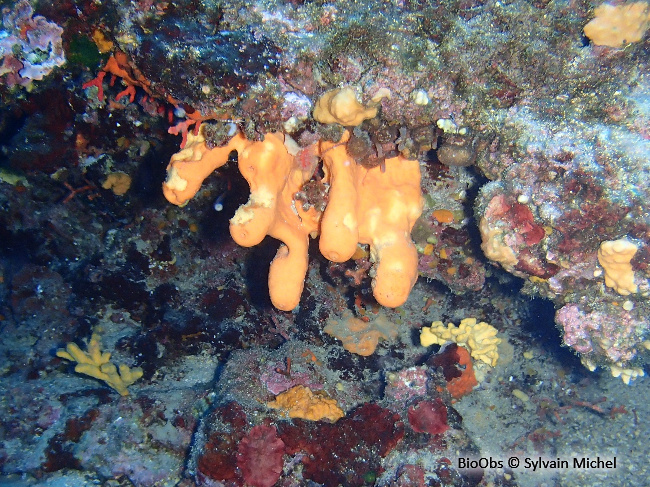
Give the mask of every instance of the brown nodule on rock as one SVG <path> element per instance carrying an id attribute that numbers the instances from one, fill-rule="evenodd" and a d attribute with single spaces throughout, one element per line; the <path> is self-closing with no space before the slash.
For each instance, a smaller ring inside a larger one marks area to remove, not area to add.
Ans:
<path id="1" fill-rule="evenodd" d="M 455 166 L 464 167 L 471 166 L 476 161 L 476 153 L 475 146 L 472 140 L 456 138 L 450 138 L 445 140 L 436 152 L 439 162 L 448 166 Z"/>

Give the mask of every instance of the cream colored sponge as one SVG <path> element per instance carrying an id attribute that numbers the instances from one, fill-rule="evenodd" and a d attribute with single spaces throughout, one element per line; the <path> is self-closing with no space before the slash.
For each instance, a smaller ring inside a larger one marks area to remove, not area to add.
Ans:
<path id="1" fill-rule="evenodd" d="M 458 327 L 451 323 L 445 327 L 441 321 L 433 322 L 431 326 L 422 328 L 420 337 L 421 345 L 428 346 L 436 344 L 443 345 L 448 342 L 454 342 L 468 349 L 472 357 L 477 360 L 480 360 L 491 366 L 495 366 L 499 358 L 497 346 L 502 340 L 496 336 L 498 331 L 494 327 L 484 322 L 479 322 L 474 318 L 464 318 Z"/>
<path id="2" fill-rule="evenodd" d="M 374 118 L 377 114 L 377 107 L 365 107 L 357 101 L 355 89 L 349 87 L 344 87 L 331 90 L 324 93 L 319 99 L 316 104 L 313 114 L 314 119 L 319 122 L 327 124 L 332 124 L 336 123 L 347 127 L 360 125 L 364 120 Z"/>
<path id="3" fill-rule="evenodd" d="M 631 261 L 638 249 L 634 243 L 626 239 L 619 239 L 612 241 L 603 241 L 600 246 L 598 253 L 598 260 L 605 272 L 605 284 L 615 290 L 622 295 L 628 295 L 637 292 L 637 286 L 634 282 L 634 273 L 632 268 Z"/>

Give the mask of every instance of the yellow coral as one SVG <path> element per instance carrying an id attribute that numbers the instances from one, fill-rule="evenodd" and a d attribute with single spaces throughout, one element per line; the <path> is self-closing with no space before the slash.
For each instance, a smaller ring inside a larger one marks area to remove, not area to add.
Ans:
<path id="1" fill-rule="evenodd" d="M 489 365 L 495 366 L 498 360 L 498 344 L 501 343 L 501 339 L 497 337 L 497 329 L 484 322 L 477 323 L 476 318 L 464 318 L 457 328 L 452 322 L 445 327 L 441 321 L 437 321 L 432 323 L 431 327 L 423 327 L 421 331 L 420 340 L 422 346 L 441 345 L 451 341 L 465 347 L 470 351 L 472 358 L 480 360 Z"/>
<path id="2" fill-rule="evenodd" d="M 321 233 L 320 250 L 331 261 L 342 262 L 351 258 L 359 244 L 370 244 L 371 260 L 376 263 L 372 284 L 375 297 L 383 306 L 396 307 L 405 302 L 417 278 L 417 252 L 409 234 L 422 209 L 419 162 L 398 157 L 385 160 L 384 167 L 364 168 L 346 154 L 345 145 L 349 133 L 337 144 L 325 142 L 306 149 L 323 158 L 324 183 L 329 185 L 328 204 L 323 214 L 311 206 L 307 211 L 294 197 L 305 182 L 311 178 L 313 168 L 305 168 L 303 159 L 291 155 L 287 149 L 282 134 L 267 134 L 263 141 L 251 142 L 238 133 L 224 147 L 209 149 L 206 145 L 202 127 L 197 136 L 189 134 L 185 148 L 171 158 L 163 191 L 168 200 L 182 206 L 197 192 L 203 180 L 214 170 L 227 162 L 229 152 L 237 150 L 239 170 L 249 183 L 251 191 L 249 201 L 238 209 L 231 221 L 230 231 L 233 238 L 240 245 L 253 247 L 269 235 L 283 242 L 271 265 L 269 275 L 269 291 L 272 302 L 277 308 L 288 311 L 298 306 L 308 264 L 308 239 Z"/>
<path id="3" fill-rule="evenodd" d="M 87 352 L 82 351 L 75 343 L 68 343 L 65 350 L 61 349 L 56 352 L 57 356 L 77 363 L 74 370 L 78 373 L 84 374 L 103 381 L 118 392 L 122 397 L 128 395 L 127 387 L 143 376 L 142 368 L 137 367 L 132 369 L 123 364 L 119 366 L 119 373 L 117 367 L 110 361 L 111 353 L 107 352 L 101 353 L 99 335 L 93 334 L 88 345 Z"/>
<path id="4" fill-rule="evenodd" d="M 622 295 L 627 295 L 637 292 L 637 286 L 634 282 L 634 272 L 632 268 L 631 261 L 637 251 L 638 247 L 632 242 L 626 239 L 619 239 L 612 241 L 603 241 L 600 246 L 598 253 L 598 261 L 605 271 L 605 282 L 606 286 L 611 287 Z"/>
<path id="5" fill-rule="evenodd" d="M 319 98 L 314 109 L 313 116 L 316 121 L 327 124 L 337 123 L 347 127 L 356 126 L 362 123 L 364 120 L 374 118 L 377 114 L 377 106 L 365 107 L 358 102 L 354 88 L 350 87 L 344 87 L 328 91 Z"/>
<path id="6" fill-rule="evenodd" d="M 397 335 L 397 329 L 395 324 L 391 322 L 382 314 L 377 315 L 374 319 L 367 321 L 354 317 L 351 312 L 346 311 L 341 319 L 330 319 L 322 331 L 341 340 L 344 348 L 350 352 L 363 356 L 368 356 L 374 353 L 380 339 L 395 339 Z"/>
<path id="7" fill-rule="evenodd" d="M 298 385 L 276 396 L 275 400 L 266 404 L 269 408 L 282 410 L 288 417 L 304 419 L 312 421 L 328 420 L 334 422 L 343 417 L 344 413 L 335 400 L 328 397 L 322 392 L 313 392 L 308 388 L 302 385 Z"/>
<path id="8" fill-rule="evenodd" d="M 628 43 L 637 42 L 642 39 L 650 24 L 650 8 L 648 3 L 640 1 L 627 4 L 618 5 L 602 4 L 594 10 L 595 17 L 584 26 L 584 33 L 594 44 L 618 48 L 622 47 Z"/>

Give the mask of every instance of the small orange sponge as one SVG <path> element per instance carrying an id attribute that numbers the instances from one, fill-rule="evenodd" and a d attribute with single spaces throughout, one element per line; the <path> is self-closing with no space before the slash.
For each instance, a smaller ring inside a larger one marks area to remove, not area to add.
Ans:
<path id="1" fill-rule="evenodd" d="M 332 318 L 329 320 L 323 330 L 326 333 L 337 338 L 342 342 L 344 349 L 352 353 L 363 356 L 368 356 L 374 353 L 380 339 L 387 340 L 393 340 L 397 337 L 398 331 L 396 325 L 387 319 L 384 314 L 378 314 L 374 319 L 367 321 L 354 317 L 351 312 L 346 311 L 340 319 Z"/>
<path id="2" fill-rule="evenodd" d="M 338 405 L 336 400 L 326 397 L 324 393 L 320 392 L 315 393 L 305 386 L 298 385 L 276 396 L 275 400 L 266 404 L 270 408 L 283 410 L 288 417 L 304 419 L 312 421 L 328 420 L 334 423 L 345 415 L 343 411 Z"/>
<path id="3" fill-rule="evenodd" d="M 641 41 L 650 26 L 650 6 L 645 0 L 617 5 L 603 3 L 594 10 L 595 17 L 584 26 L 584 33 L 594 44 L 622 49 L 626 44 Z"/>

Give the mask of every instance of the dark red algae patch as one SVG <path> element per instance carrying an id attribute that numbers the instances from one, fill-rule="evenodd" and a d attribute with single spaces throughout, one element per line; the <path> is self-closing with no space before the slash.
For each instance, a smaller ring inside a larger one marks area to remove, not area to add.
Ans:
<path id="1" fill-rule="evenodd" d="M 408 413 L 408 417 L 409 423 L 414 431 L 421 433 L 428 433 L 434 435 L 441 434 L 449 429 L 447 422 L 447 409 L 443 401 L 439 398 L 436 398 L 432 401 L 428 400 L 424 400 L 409 408 Z"/>
<path id="2" fill-rule="evenodd" d="M 204 447 L 197 461 L 197 478 L 200 485 L 212 485 L 211 481 L 229 481 L 227 485 L 242 485 L 238 482 L 237 467 L 237 446 L 240 440 L 244 437 L 247 420 L 246 413 L 236 402 L 231 402 L 215 409 L 211 417 L 224 424 L 228 429 L 227 433 L 218 428 L 213 431 Z"/>
<path id="3" fill-rule="evenodd" d="M 398 415 L 375 404 L 369 403 L 357 408 L 348 416 L 333 424 L 295 420 L 293 424 L 285 423 L 278 426 L 279 437 L 285 442 L 287 454 L 305 453 L 303 474 L 305 478 L 326 486 L 344 485 L 351 487 L 366 485 L 367 479 L 381 473 L 382 469 L 380 460 L 393 450 L 404 436 L 404 426 Z"/>
<path id="4" fill-rule="evenodd" d="M 209 480 L 226 481 L 235 480 L 237 477 L 236 473 L 237 463 L 237 446 L 236 442 L 231 435 L 223 434 L 213 434 L 205 447 L 205 451 L 199 458 L 197 466 L 197 475 L 200 483 L 208 485 Z"/>
<path id="5" fill-rule="evenodd" d="M 462 377 L 462 371 L 459 367 L 459 362 L 460 358 L 458 354 L 458 344 L 452 343 L 440 349 L 438 354 L 431 356 L 427 361 L 427 365 L 436 368 L 440 367 L 446 381 L 449 382 L 456 378 Z"/>
<path id="6" fill-rule="evenodd" d="M 200 299 L 199 306 L 201 311 L 207 314 L 210 318 L 216 322 L 220 322 L 229 318 L 237 318 L 242 310 L 248 310 L 247 303 L 242 293 L 235 289 L 223 288 L 216 287 L 214 288 L 206 289 L 203 293 Z"/>
<path id="7" fill-rule="evenodd" d="M 268 425 L 258 425 L 253 427 L 241 441 L 238 446 L 237 464 L 246 483 L 255 487 L 273 487 L 283 472 L 283 458 L 285 451 L 284 442 L 278 437 L 276 427 Z"/>
<path id="8" fill-rule="evenodd" d="M 81 464 L 72 451 L 72 444 L 79 442 L 84 432 L 88 431 L 92 426 L 93 421 L 99 416 L 99 409 L 89 409 L 83 416 L 69 419 L 66 423 L 64 431 L 52 437 L 48 443 L 48 447 L 45 451 L 45 460 L 41 466 L 45 472 L 53 472 L 65 469 L 81 469 Z"/>
<path id="9" fill-rule="evenodd" d="M 77 418 L 72 418 L 67 421 L 64 436 L 66 440 L 77 443 L 80 440 L 83 433 L 91 428 L 93 422 L 99 415 L 99 409 L 91 409 L 82 416 Z"/>

